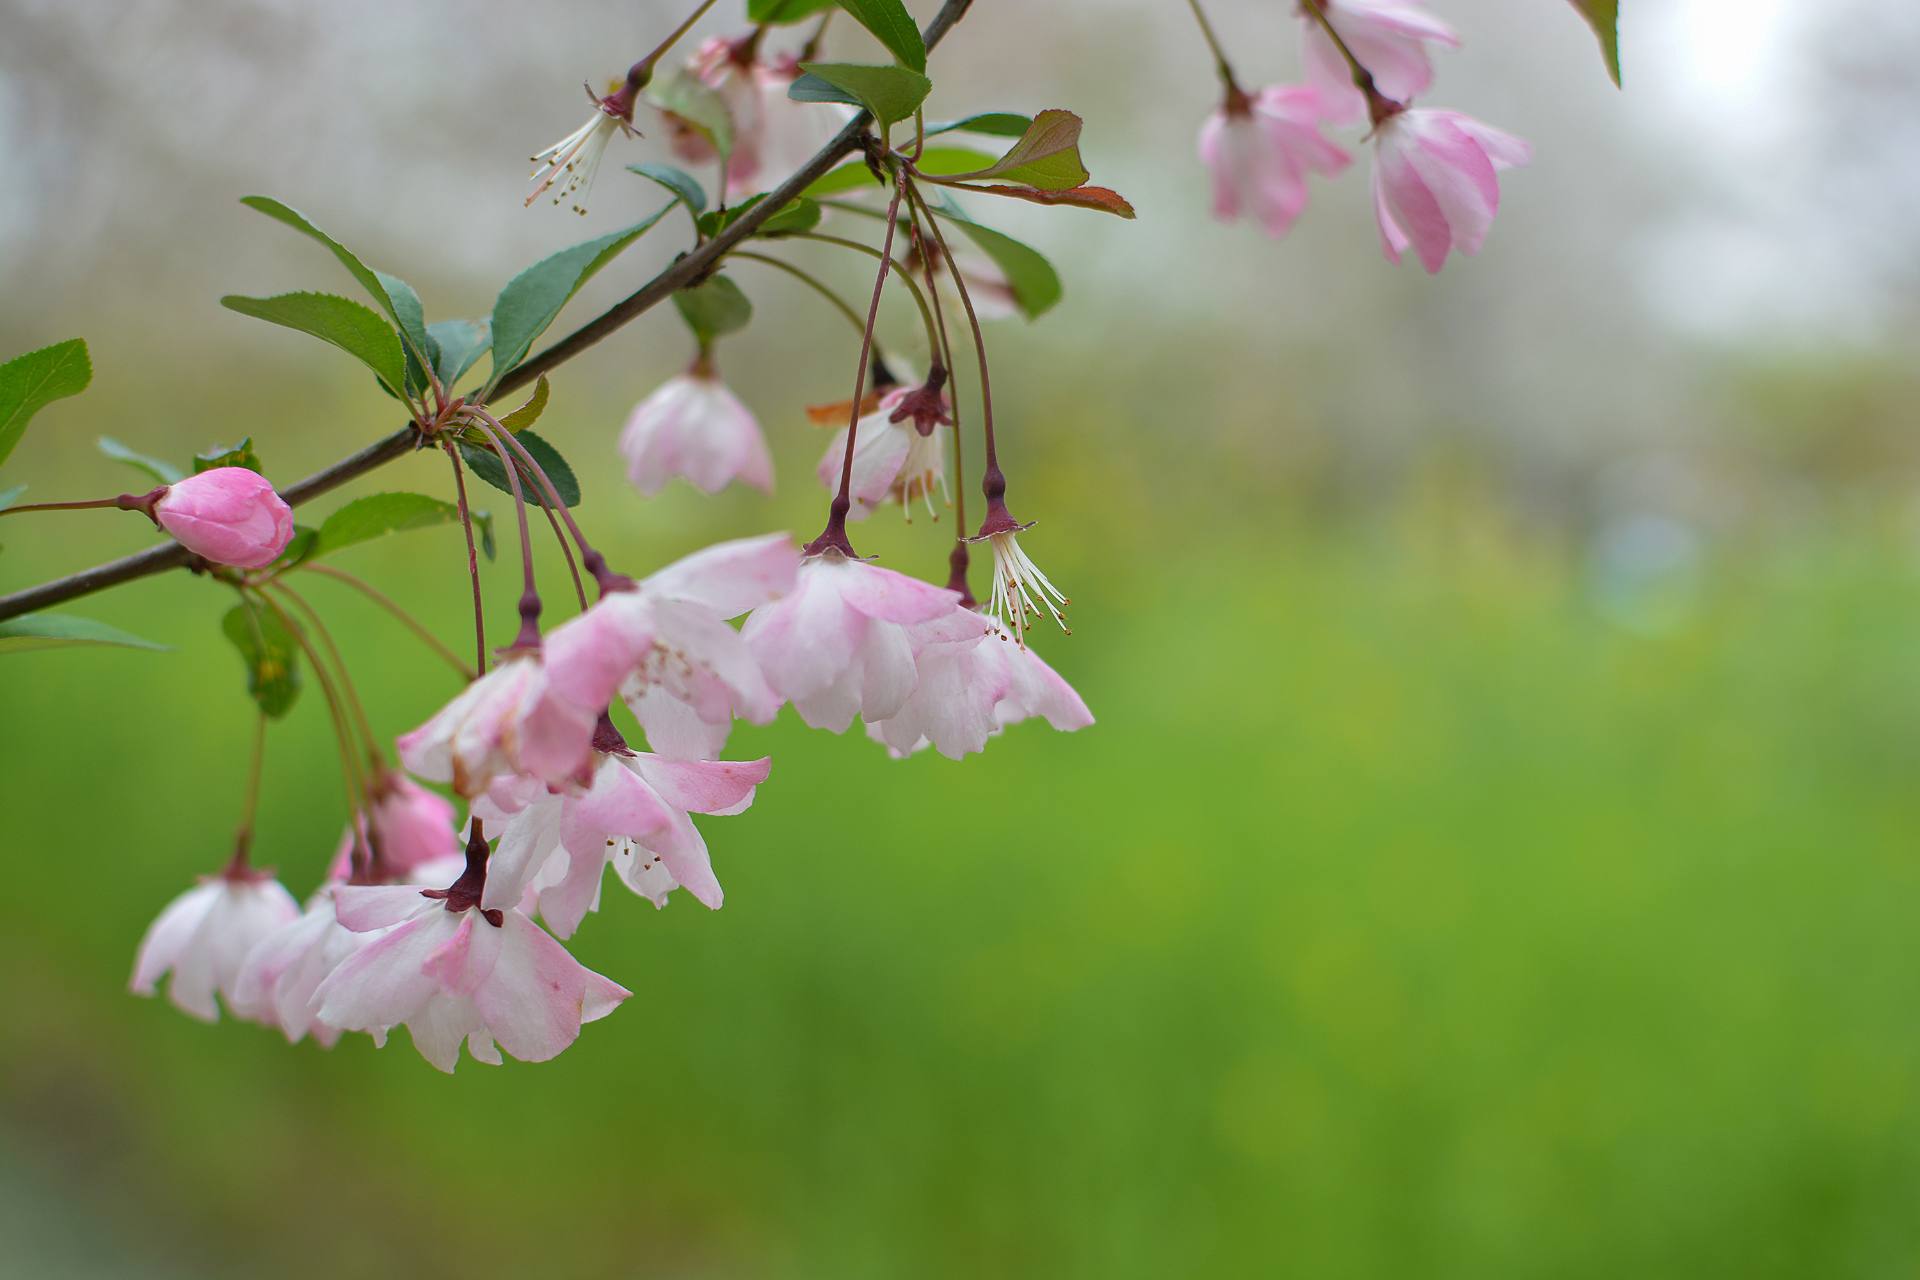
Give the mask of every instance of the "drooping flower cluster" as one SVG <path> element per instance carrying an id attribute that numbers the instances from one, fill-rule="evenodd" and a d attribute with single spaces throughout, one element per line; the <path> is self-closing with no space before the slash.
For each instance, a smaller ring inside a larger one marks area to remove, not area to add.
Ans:
<path id="1" fill-rule="evenodd" d="M 602 599 L 476 679 L 398 745 L 401 760 L 418 778 L 449 785 L 469 803 L 464 857 L 449 803 L 401 773 L 384 776 L 304 912 L 275 880 L 236 863 L 169 906 L 143 941 L 132 985 L 146 994 L 170 971 L 172 1000 L 200 1018 L 217 1018 L 216 992 L 230 1014 L 330 1046 L 346 1032 L 366 1032 L 379 1043 L 401 1025 L 427 1060 L 451 1072 L 463 1041 L 476 1061 L 550 1059 L 629 995 L 622 986 L 575 963 L 562 944 L 600 904 L 605 872 L 659 908 L 676 888 L 717 910 L 724 896 L 695 816 L 740 814 L 769 775 L 772 761 L 718 759 L 734 718 L 764 724 L 789 700 L 806 723 L 842 732 L 857 717 L 898 756 L 928 745 L 955 759 L 1015 722 L 1036 715 L 1065 730 L 1092 722 L 1083 703 L 1059 677 L 956 593 L 830 550 L 807 556 L 783 533 L 716 544 L 635 583 L 606 574 Z M 630 708 L 653 750 L 633 750 L 610 718 L 616 700 Z"/>
<path id="2" fill-rule="evenodd" d="M 1383 252 L 1396 265 L 1410 246 L 1428 272 L 1437 274 L 1452 251 L 1472 256 L 1483 244 L 1499 204 L 1498 170 L 1527 163 L 1531 148 L 1523 141 L 1457 112 L 1410 107 L 1434 81 L 1429 46 L 1459 47 L 1455 32 L 1415 0 L 1301 0 L 1301 52 L 1307 83 L 1269 87 L 1248 95 L 1235 84 L 1222 55 L 1224 102 L 1201 126 L 1198 150 L 1213 179 L 1215 216 L 1223 222 L 1251 216 L 1273 237 L 1285 235 L 1307 204 L 1307 174 L 1336 175 L 1350 162 L 1347 153 L 1321 135 L 1322 127 L 1369 122 L 1375 154 L 1371 183 Z"/>

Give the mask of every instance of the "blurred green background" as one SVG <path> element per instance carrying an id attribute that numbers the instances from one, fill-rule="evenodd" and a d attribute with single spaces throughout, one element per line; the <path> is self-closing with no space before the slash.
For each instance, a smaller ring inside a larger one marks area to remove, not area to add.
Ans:
<path id="1" fill-rule="evenodd" d="M 1848 123 L 1911 99 L 1911 79 L 1875 72 L 1920 48 L 1915 20 L 1868 4 L 1628 7 L 1626 95 L 1605 84 L 1584 28 L 1559 6 L 1440 5 L 1469 43 L 1440 68 L 1446 99 L 1535 140 L 1484 255 L 1431 279 L 1378 261 L 1361 171 L 1322 185 L 1286 243 L 1208 222 L 1190 135 L 1215 92 L 1179 6 L 1060 4 L 1010 36 L 1011 10 L 983 0 L 935 64 L 937 113 L 1069 104 L 1087 115 L 1089 163 L 1141 207 L 1131 226 L 1070 211 L 988 211 L 1061 262 L 1069 294 L 1053 317 L 990 331 L 1014 502 L 1033 553 L 1074 598 L 1074 636 L 1036 636 L 1100 718 L 1074 737 L 1025 725 L 960 765 L 778 724 L 737 729 L 729 753 L 775 758 L 751 812 L 704 823 L 728 900 L 720 913 L 609 894 L 574 950 L 636 995 L 554 1063 L 434 1072 L 404 1042 L 293 1048 L 249 1025 L 202 1026 L 124 990 L 136 940 L 163 903 L 227 855 L 251 723 L 237 661 L 216 630 L 227 592 L 189 577 L 144 582 L 71 607 L 175 648 L 10 655 L 0 676 L 0 775 L 13 899 L 0 940 L 0 1270 L 19 1275 L 506 1274 L 697 1276 L 1897 1276 L 1920 1263 L 1915 794 L 1920 707 L 1914 231 L 1885 219 L 1917 174 Z M 557 245 L 629 221 L 657 198 L 616 166 L 659 154 L 653 139 L 614 154 L 588 219 L 518 209 L 520 158 L 577 122 L 573 84 L 623 66 L 677 7 L 582 3 L 534 28 L 519 7 L 160 3 L 119 10 L 0 0 L 0 139 L 25 173 L 0 195 L 4 351 L 82 333 L 94 346 L 95 388 L 44 413 L 0 477 L 43 499 L 114 492 L 133 481 L 92 446 L 101 433 L 174 458 L 251 433 L 273 478 L 290 482 L 395 424 L 393 409 L 336 355 L 218 310 L 219 293 L 349 287 L 325 255 L 233 203 L 270 190 L 422 289 L 431 318 L 483 313 L 500 280 Z M 582 472 L 588 530 L 635 573 L 721 537 L 819 525 L 818 432 L 799 408 L 846 395 L 853 340 L 788 281 L 739 266 L 761 320 L 720 359 L 775 441 L 779 494 L 632 496 L 611 447 L 625 409 L 690 354 L 670 314 L 651 316 L 568 368 L 542 427 Z M 259 853 L 298 894 L 315 885 L 344 821 L 324 713 L 314 689 L 270 738 Z M 412 728 L 453 690 L 405 632 L 329 582 L 312 582 L 383 733 Z M 10 519 L 0 529 L 0 591 L 148 544 L 135 519 L 102 513 Z M 357 548 L 340 557 L 464 644 L 462 549 L 447 529 Z M 1291 74 L 1288 15 L 1220 0 L 1250 80 Z M 857 534 L 890 567 L 937 577 L 951 526 L 881 516 Z M 682 248 L 685 224 L 662 224 L 569 313 L 581 319 Z M 348 491 L 446 490 L 443 463 L 413 457 Z M 1060 51 L 1094 40 L 1135 71 L 1132 89 Z M 490 576 L 493 634 L 511 630 L 511 545 Z M 853 293 L 861 268 L 795 249 Z"/>

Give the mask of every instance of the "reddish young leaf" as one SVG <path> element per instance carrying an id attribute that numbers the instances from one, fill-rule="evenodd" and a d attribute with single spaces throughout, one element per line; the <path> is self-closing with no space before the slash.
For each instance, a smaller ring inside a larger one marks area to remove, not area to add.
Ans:
<path id="1" fill-rule="evenodd" d="M 1133 206 L 1123 197 L 1111 189 L 1095 186 L 1082 186 L 1066 190 L 1046 190 L 1000 185 L 968 186 L 964 190 L 1017 198 L 1044 205 L 1067 205 L 1112 213 L 1127 219 L 1133 219 L 1136 215 Z"/>

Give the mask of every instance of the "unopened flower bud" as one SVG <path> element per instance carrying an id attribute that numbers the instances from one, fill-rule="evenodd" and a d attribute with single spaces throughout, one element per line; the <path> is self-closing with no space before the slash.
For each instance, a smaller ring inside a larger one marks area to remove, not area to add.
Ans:
<path id="1" fill-rule="evenodd" d="M 190 551 L 216 563 L 242 568 L 261 568 L 273 562 L 284 551 L 293 534 L 293 512 L 263 476 L 244 467 L 221 467 L 199 473 L 172 484 L 153 506 L 153 517 L 159 525 Z"/>

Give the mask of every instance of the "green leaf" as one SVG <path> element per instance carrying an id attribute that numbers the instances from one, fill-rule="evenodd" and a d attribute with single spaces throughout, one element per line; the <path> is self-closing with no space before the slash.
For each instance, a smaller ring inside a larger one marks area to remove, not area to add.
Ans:
<path id="1" fill-rule="evenodd" d="M 1017 138 L 1025 134 L 1033 122 L 1032 118 L 1020 113 L 1000 112 L 990 112 L 976 114 L 950 121 L 926 125 L 925 134 L 929 137 L 952 131 L 962 131 L 986 135 Z"/>
<path id="2" fill-rule="evenodd" d="M 789 87 L 788 96 L 793 100 L 805 102 L 839 102 L 864 107 L 885 127 L 902 120 L 910 119 L 931 90 L 931 82 L 926 76 L 905 67 L 839 63 L 802 63 L 804 73 Z"/>
<path id="3" fill-rule="evenodd" d="M 700 134 L 723 159 L 732 153 L 734 140 L 734 122 L 726 104 L 719 94 L 692 75 L 680 70 L 662 81 L 656 81 L 647 94 L 648 101 L 657 108 L 674 116 Z"/>
<path id="4" fill-rule="evenodd" d="M 183 471 L 170 463 L 138 452 L 114 438 L 103 436 L 96 441 L 99 451 L 106 456 L 129 465 L 146 474 L 160 484 L 172 484 L 183 478 Z"/>
<path id="5" fill-rule="evenodd" d="M 262 196 L 242 197 L 242 203 L 310 237 L 328 249 L 354 277 L 400 329 L 423 352 L 426 347 L 423 330 L 416 327 L 420 314 L 419 300 L 410 287 L 397 278 L 367 267 L 357 256 L 298 211 L 273 198 Z M 391 286 L 397 286 L 411 297 L 411 303 L 396 297 Z"/>
<path id="6" fill-rule="evenodd" d="M 930 177 L 940 177 L 979 169 L 994 163 L 996 157 L 972 148 L 935 146 L 926 148 L 915 166 Z M 864 160 L 853 160 L 840 165 L 812 183 L 801 193 L 803 197 L 818 198 L 885 185 L 867 166 Z"/>
<path id="7" fill-rule="evenodd" d="M 570 508 L 578 505 L 581 499 L 578 481 L 571 467 L 553 446 L 532 431 L 517 432 L 516 438 L 534 458 L 552 481 L 563 505 Z M 475 476 L 500 491 L 511 494 L 512 489 L 505 470 L 490 444 L 461 438 L 458 443 L 463 458 Z M 546 506 L 544 490 L 516 456 L 515 461 L 528 500 Z"/>
<path id="8" fill-rule="evenodd" d="M 319 529 L 311 556 L 321 556 L 392 533 L 458 523 L 458 506 L 422 494 L 403 492 L 368 495 L 347 503 L 328 516 Z M 475 513 L 474 523 L 488 549 L 488 559 L 493 557 L 492 518 L 484 513 Z"/>
<path id="9" fill-rule="evenodd" d="M 678 167 L 653 163 L 627 165 L 628 170 L 650 179 L 665 188 L 679 200 L 696 220 L 706 210 L 707 202 L 703 187 L 694 177 Z"/>
<path id="10" fill-rule="evenodd" d="M 72 339 L 32 351 L 0 364 L 0 462 L 4 462 L 20 440 L 30 419 L 41 409 L 56 400 L 78 394 L 87 387 L 93 374 L 85 341 Z"/>
<path id="11" fill-rule="evenodd" d="M 258 298 L 228 295 L 220 303 L 233 311 L 310 334 L 336 346 L 362 361 L 394 394 L 400 394 L 406 383 L 406 361 L 398 334 L 379 315 L 363 305 L 334 295 L 305 292 Z"/>
<path id="12" fill-rule="evenodd" d="M 490 342 L 488 322 L 456 319 L 436 322 L 427 326 L 427 336 L 435 352 L 435 370 L 444 388 L 451 389 L 488 349 Z"/>
<path id="13" fill-rule="evenodd" d="M 237 605 L 222 618 L 222 631 L 239 652 L 245 667 L 248 693 L 267 717 L 278 719 L 286 714 L 297 699 L 301 685 L 298 643 L 277 614 L 248 600 Z"/>
<path id="14" fill-rule="evenodd" d="M 517 433 L 534 424 L 544 411 L 550 396 L 550 384 L 544 373 L 538 379 L 533 393 L 525 403 L 501 418 L 500 423 L 510 431 Z"/>
<path id="15" fill-rule="evenodd" d="M 229 467 L 241 467 L 264 475 L 263 466 L 254 450 L 250 435 L 231 445 L 217 446 L 194 456 L 194 474 L 218 468 Z"/>
<path id="16" fill-rule="evenodd" d="M 917 72 L 924 72 L 927 64 L 927 53 L 920 30 L 900 0 L 838 0 L 840 7 L 868 29 L 902 63 Z"/>
<path id="17" fill-rule="evenodd" d="M 318 532 L 311 527 L 297 524 L 286 548 L 271 566 L 274 570 L 283 572 L 296 566 L 311 558 L 318 550 Z"/>
<path id="18" fill-rule="evenodd" d="M 971 172 L 952 175 L 953 180 L 994 179 L 1022 184 L 1044 190 L 1068 190 L 1082 186 L 1090 176 L 1079 154 L 1078 143 L 1083 125 L 1081 118 L 1071 111 L 1049 109 L 1039 113 L 1022 135 L 1004 155 L 987 167 Z"/>
<path id="19" fill-rule="evenodd" d="M 680 290 L 673 295 L 674 302 L 682 317 L 704 348 L 716 339 L 744 328 L 751 321 L 752 305 L 737 284 L 727 275 L 715 275 L 700 285 Z"/>
<path id="20" fill-rule="evenodd" d="M 793 201 L 770 217 L 755 230 L 754 235 L 770 237 L 810 230 L 820 222 L 822 211 L 813 200 L 797 196 Z M 702 215 L 698 222 L 701 236 L 711 239 L 765 200 L 766 192 L 749 197 L 737 205 Z"/>
<path id="21" fill-rule="evenodd" d="M 374 273 L 391 300 L 405 351 L 408 394 L 417 395 L 426 390 L 428 382 L 423 369 L 423 361 L 436 360 L 434 344 L 425 324 L 423 305 L 416 291 L 406 281 L 377 269 Z"/>
<path id="22" fill-rule="evenodd" d="M 655 224 L 675 205 L 671 202 L 637 224 L 557 252 L 519 273 L 503 288 L 496 301 L 491 318 L 493 365 L 488 385 L 490 389 L 526 357 L 534 341 L 544 332 L 567 302 L 608 261 Z"/>
<path id="23" fill-rule="evenodd" d="M 836 7 L 838 0 L 749 0 L 747 7 L 748 20 L 755 23 L 784 24 L 799 22 L 820 12 Z"/>
<path id="24" fill-rule="evenodd" d="M 1596 33 L 1608 72 L 1616 86 L 1622 84 L 1618 38 L 1619 0 L 1572 0 L 1575 8 L 1579 11 Z"/>
<path id="25" fill-rule="evenodd" d="M 80 645 L 107 645 L 165 652 L 167 647 L 93 620 L 61 614 L 37 613 L 24 615 L 0 622 L 0 653 L 29 651 Z"/>
<path id="26" fill-rule="evenodd" d="M 1028 319 L 1036 318 L 1058 302 L 1063 290 L 1059 277 L 1047 259 L 1029 246 L 1011 237 L 975 222 L 950 200 L 942 200 L 937 211 L 956 226 L 1001 269 L 1007 278 L 1018 307 Z"/>

